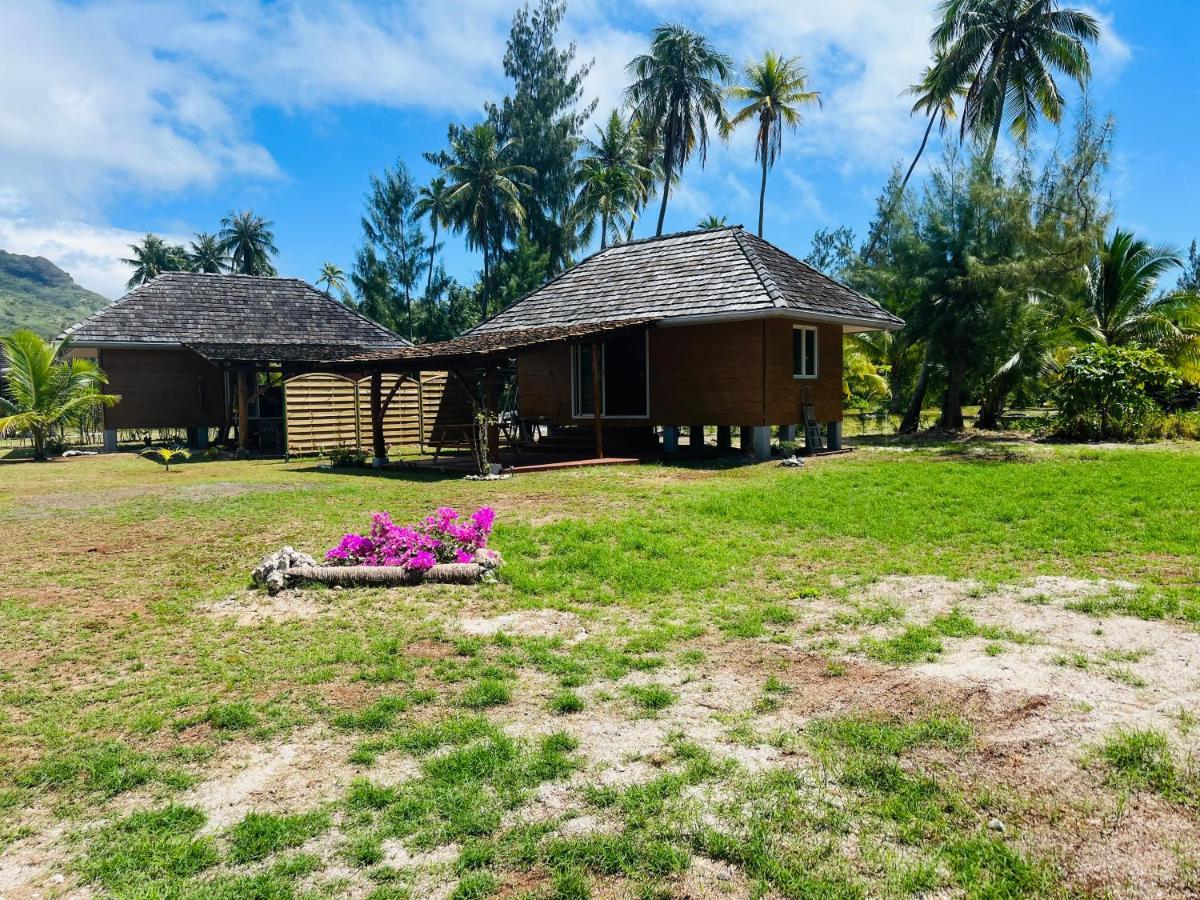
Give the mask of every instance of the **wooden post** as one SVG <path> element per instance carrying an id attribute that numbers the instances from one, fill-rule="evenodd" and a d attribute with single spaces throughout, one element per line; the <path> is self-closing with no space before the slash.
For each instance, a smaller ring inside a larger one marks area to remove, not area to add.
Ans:
<path id="1" fill-rule="evenodd" d="M 705 441 L 704 438 L 704 425 L 689 425 L 689 450 L 692 455 L 700 455 L 703 451 Z"/>
<path id="2" fill-rule="evenodd" d="M 249 394 L 248 373 L 244 370 L 237 372 L 237 394 L 238 426 L 237 445 L 239 450 L 245 450 L 247 446 L 248 434 L 249 404 Z"/>
<path id="3" fill-rule="evenodd" d="M 730 451 L 732 446 L 732 431 L 731 426 L 725 425 L 717 426 L 717 446 L 718 450 L 724 453 Z"/>
<path id="4" fill-rule="evenodd" d="M 490 464 L 500 464 L 499 403 L 499 374 L 497 366 L 493 365 L 487 368 L 485 372 L 485 407 L 488 417 L 487 432 L 486 436 L 488 459 Z"/>
<path id="5" fill-rule="evenodd" d="M 748 455 L 753 452 L 753 426 L 740 426 L 740 449 L 742 453 Z"/>
<path id="6" fill-rule="evenodd" d="M 591 358 L 592 372 L 595 446 L 596 458 L 603 459 L 604 455 L 602 424 L 602 405 L 600 367 L 601 344 L 594 341 L 591 345 Z"/>
<path id="7" fill-rule="evenodd" d="M 386 460 L 387 449 L 384 436 L 382 385 L 382 372 L 376 371 L 370 375 L 370 401 L 373 465 L 381 467 Z"/>

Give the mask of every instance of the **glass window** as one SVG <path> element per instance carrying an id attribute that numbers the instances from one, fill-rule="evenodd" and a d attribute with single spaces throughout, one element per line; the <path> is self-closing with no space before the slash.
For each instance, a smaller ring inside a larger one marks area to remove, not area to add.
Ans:
<path id="1" fill-rule="evenodd" d="M 593 391 L 592 348 L 590 344 L 572 346 L 572 352 L 574 367 L 574 416 L 593 416 L 595 411 Z"/>
<path id="2" fill-rule="evenodd" d="M 816 328 L 801 326 L 796 326 L 793 330 L 793 373 L 795 378 L 816 378 L 818 373 L 817 365 L 818 355 L 818 333 Z"/>

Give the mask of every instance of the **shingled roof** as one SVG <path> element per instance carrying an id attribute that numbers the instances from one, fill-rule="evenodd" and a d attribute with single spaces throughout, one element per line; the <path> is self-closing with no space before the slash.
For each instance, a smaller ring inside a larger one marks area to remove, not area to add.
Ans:
<path id="1" fill-rule="evenodd" d="M 167 272 L 133 290 L 120 299 L 62 334 L 77 346 L 138 345 L 188 346 L 212 359 L 286 361 L 320 361 L 372 350 L 408 347 L 409 342 L 299 279 L 290 278 Z"/>
<path id="2" fill-rule="evenodd" d="M 833 322 L 857 329 L 898 329 L 904 322 L 873 301 L 738 226 L 681 233 L 616 245 L 594 254 L 473 329 L 468 335 L 519 329 L 577 325 L 635 318 L 647 320 L 746 318 L 769 315 Z"/>

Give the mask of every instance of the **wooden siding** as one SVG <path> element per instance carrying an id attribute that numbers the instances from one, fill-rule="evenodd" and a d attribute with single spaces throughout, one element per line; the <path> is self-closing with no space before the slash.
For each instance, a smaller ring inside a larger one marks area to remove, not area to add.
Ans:
<path id="1" fill-rule="evenodd" d="M 792 371 L 792 331 L 795 321 L 773 317 L 768 319 L 650 329 L 649 336 L 650 425 L 783 425 L 799 423 L 801 398 L 806 387 L 811 391 L 815 414 L 819 421 L 836 421 L 842 418 L 842 333 L 839 325 L 813 325 L 819 329 L 817 379 L 794 379 Z M 560 424 L 582 424 L 590 419 L 572 419 L 570 348 L 562 344 L 518 357 L 518 401 L 521 415 Z M 647 420 L 606 418 L 605 423 L 646 425 Z"/>
<path id="2" fill-rule="evenodd" d="M 105 429 L 130 429 L 214 427 L 224 423 L 225 383 L 221 370 L 187 348 L 159 349 L 103 349 L 99 350 L 99 363 L 108 378 L 106 392 L 121 395 L 121 402 L 103 411 Z"/>
<path id="3" fill-rule="evenodd" d="M 370 378 L 357 381 L 326 373 L 311 373 L 289 379 L 285 384 L 288 453 L 296 455 L 310 454 L 342 447 L 356 447 L 369 451 L 371 442 L 370 417 Z M 443 372 L 428 372 L 416 377 L 405 377 L 392 400 L 384 419 L 384 440 L 393 453 L 464 442 L 473 419 L 473 409 L 469 398 L 460 383 Z M 396 375 L 383 375 L 384 397 L 401 377 Z"/>

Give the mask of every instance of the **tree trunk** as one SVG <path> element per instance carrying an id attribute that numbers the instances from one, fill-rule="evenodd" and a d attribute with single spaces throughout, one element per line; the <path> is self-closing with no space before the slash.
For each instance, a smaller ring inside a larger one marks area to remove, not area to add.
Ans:
<path id="1" fill-rule="evenodd" d="M 932 366 L 932 349 L 927 345 L 925 356 L 912 399 L 898 430 L 901 434 L 913 434 L 920 428 L 920 417 L 926 394 Z"/>
<path id="2" fill-rule="evenodd" d="M 876 227 L 862 258 L 868 263 L 872 257 L 877 244 L 896 207 L 902 199 L 907 186 L 926 147 L 937 116 L 936 112 L 931 115 L 922 141 L 915 156 L 906 173 L 896 194 L 892 199 Z"/>
<path id="3" fill-rule="evenodd" d="M 663 193 L 657 225 L 656 236 L 662 236 L 664 223 L 668 200 L 672 170 L 673 141 L 668 137 L 664 144 L 664 166 Z"/>
<path id="4" fill-rule="evenodd" d="M 483 242 L 483 282 L 481 292 L 481 320 L 487 319 L 488 314 L 489 303 L 490 277 L 489 256 L 486 236 Z"/>
<path id="5" fill-rule="evenodd" d="M 767 183 L 768 170 L 766 141 L 765 138 L 761 150 L 762 166 L 759 205 L 758 228 L 758 236 L 763 239 L 764 233 L 764 217 L 765 195 Z"/>
<path id="6" fill-rule="evenodd" d="M 430 217 L 433 219 L 433 238 L 430 251 L 430 256 L 429 269 L 427 281 L 426 299 L 430 299 L 432 279 L 434 268 L 438 229 L 436 213 Z"/>
<path id="7" fill-rule="evenodd" d="M 301 566 L 284 570 L 285 579 L 289 582 L 310 581 L 329 585 L 352 586 L 385 586 L 412 585 L 424 582 L 458 584 L 472 584 L 480 581 L 485 571 L 484 567 L 476 563 L 451 563 L 437 565 L 423 572 L 415 571 L 399 566 Z"/>
<path id="8" fill-rule="evenodd" d="M 602 229 L 601 248 L 602 250 L 606 248 L 606 243 L 608 222 L 608 218 L 607 214 L 602 214 L 601 218 L 602 220 Z"/>
<path id="9" fill-rule="evenodd" d="M 34 458 L 35 461 L 46 461 L 47 457 L 46 452 L 46 448 L 47 436 L 45 431 L 38 427 L 31 428 L 31 436 L 33 444 Z"/>
<path id="10" fill-rule="evenodd" d="M 377 371 L 370 375 L 370 399 L 372 443 L 373 457 L 378 460 L 386 457 L 387 448 L 385 443 L 383 419 L 384 415 L 382 395 L 382 374 Z"/>
<path id="11" fill-rule="evenodd" d="M 965 375 L 965 361 L 957 358 L 951 360 L 949 368 L 947 385 L 943 399 L 942 410 L 939 422 L 940 427 L 947 430 L 962 430 L 964 426 L 961 397 L 962 386 Z"/>
<path id="12" fill-rule="evenodd" d="M 978 429 L 995 430 L 999 429 L 1000 417 L 1004 410 L 1004 402 L 1007 395 L 1007 388 L 1003 386 L 993 386 L 993 389 L 986 394 L 981 405 L 979 414 L 974 425 Z"/>

